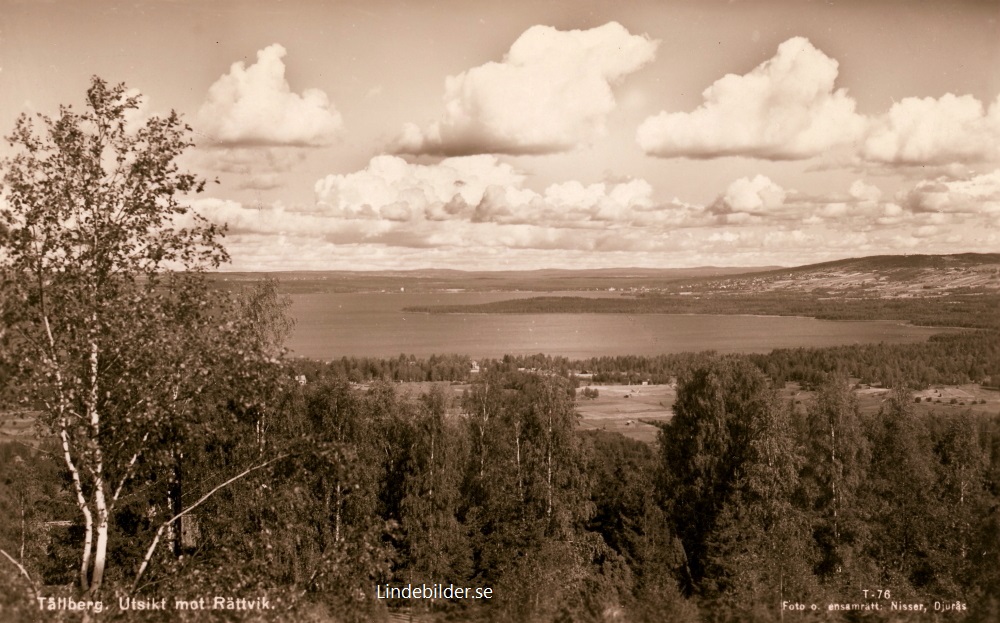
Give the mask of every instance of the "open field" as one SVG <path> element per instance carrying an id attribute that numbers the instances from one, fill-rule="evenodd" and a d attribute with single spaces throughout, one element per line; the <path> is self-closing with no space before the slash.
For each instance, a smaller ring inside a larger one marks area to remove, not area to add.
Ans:
<path id="1" fill-rule="evenodd" d="M 673 385 L 591 385 L 600 393 L 596 399 L 577 399 L 577 410 L 581 416 L 579 430 L 602 430 L 621 433 L 627 437 L 648 443 L 654 443 L 658 429 L 652 422 L 665 423 L 672 417 L 672 406 L 676 397 L 676 391 Z"/>
<path id="2" fill-rule="evenodd" d="M 624 436 L 651 444 L 655 442 L 658 428 L 649 422 L 664 423 L 672 417 L 672 407 L 676 398 L 676 389 L 671 385 L 624 386 L 620 385 L 592 385 L 599 393 L 598 399 L 577 399 L 577 410 L 581 416 L 579 430 L 603 430 L 620 433 Z M 920 403 L 913 402 L 914 414 L 938 413 L 943 414 L 970 411 L 974 414 L 1000 414 L 1000 391 L 986 389 L 974 383 L 956 386 L 936 386 L 913 393 L 913 399 L 920 398 Z M 863 386 L 856 390 L 862 414 L 876 413 L 887 398 L 890 390 Z M 807 409 L 814 399 L 814 392 L 804 390 L 796 383 L 787 383 L 781 393 L 782 404 L 794 403 L 797 409 Z"/>
<path id="3" fill-rule="evenodd" d="M 950 385 L 935 385 L 923 390 L 912 392 L 914 414 L 938 413 L 943 414 L 970 411 L 974 414 L 995 414 L 1000 412 L 1000 391 L 986 389 L 977 384 Z M 877 412 L 889 396 L 891 390 L 878 387 L 862 386 L 855 390 L 862 413 L 868 414 Z M 800 408 L 805 408 L 810 404 L 814 396 L 813 392 L 803 390 L 795 383 L 787 383 L 783 391 L 783 399 L 795 401 Z"/>

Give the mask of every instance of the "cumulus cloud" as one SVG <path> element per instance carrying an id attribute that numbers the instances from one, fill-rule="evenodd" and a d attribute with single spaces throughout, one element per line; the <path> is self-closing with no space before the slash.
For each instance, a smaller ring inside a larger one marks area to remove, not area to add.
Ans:
<path id="1" fill-rule="evenodd" d="M 652 186 L 644 180 L 636 179 L 586 185 L 576 181 L 552 184 L 541 192 L 525 187 L 526 176 L 493 155 L 481 155 L 447 158 L 432 166 L 410 163 L 398 156 L 384 155 L 373 157 L 365 169 L 349 174 L 328 175 L 317 182 L 315 188 L 318 204 L 324 206 L 328 215 L 348 219 L 374 218 L 433 222 L 458 221 L 512 225 L 534 225 L 597 229 L 624 223 L 678 222 L 679 214 L 697 211 L 678 202 L 662 206 L 654 204 Z"/>
<path id="2" fill-rule="evenodd" d="M 786 197 L 786 191 L 764 175 L 757 175 L 753 178 L 741 178 L 731 183 L 722 198 L 723 203 L 731 210 L 737 212 L 761 212 L 781 206 L 784 202 Z"/>
<path id="3" fill-rule="evenodd" d="M 773 218 L 781 212 L 788 195 L 786 190 L 763 175 L 758 174 L 752 178 L 748 177 L 740 178 L 732 182 L 727 188 L 710 206 L 710 211 L 717 216 L 719 222 L 732 225 L 738 225 L 759 222 L 765 218 Z"/>
<path id="4" fill-rule="evenodd" d="M 813 196 L 785 187 L 763 175 L 741 177 L 723 188 L 709 206 L 657 199 L 651 185 L 643 179 L 618 179 L 589 183 L 567 180 L 532 189 L 527 175 L 491 155 L 448 158 L 436 164 L 411 163 L 397 156 L 374 157 L 365 168 L 351 173 L 324 177 L 316 183 L 317 203 L 309 206 L 202 199 L 192 201 L 196 211 L 215 222 L 228 224 L 227 246 L 240 269 L 365 269 L 431 266 L 471 269 L 622 266 L 797 264 L 855 255 L 919 250 L 930 253 L 954 252 L 955 243 L 972 252 L 996 249 L 990 223 L 1000 225 L 1000 171 L 963 180 L 948 179 L 926 180 L 887 199 L 882 189 L 862 178 L 835 192 Z"/>
<path id="5" fill-rule="evenodd" d="M 560 31 L 548 26 L 532 26 L 517 39 L 501 62 L 490 62 L 446 79 L 444 99 L 445 114 L 441 120 L 422 128 L 415 124 L 406 124 L 396 140 L 395 149 L 401 153 L 429 153 L 451 155 L 482 153 L 526 154 L 567 151 L 606 135 L 606 119 L 616 106 L 612 86 L 654 59 L 658 43 L 645 36 L 633 35 L 617 22 L 588 30 Z"/>
<path id="6" fill-rule="evenodd" d="M 864 119 L 855 112 L 855 102 L 844 89 L 835 89 L 834 84 L 838 74 L 838 62 L 814 47 L 807 38 L 797 37 L 781 43 L 775 56 L 744 75 L 728 74 L 703 91 L 704 103 L 692 112 L 663 112 L 644 121 L 637 130 L 636 140 L 647 154 L 662 157 L 714 158 L 726 156 L 748 156 L 776 160 L 809 158 L 839 144 L 851 142 L 859 138 L 864 128 Z"/>
<path id="7" fill-rule="evenodd" d="M 939 165 L 1000 160 L 1000 96 L 986 109 L 981 101 L 970 95 L 957 96 L 949 93 L 937 99 L 908 97 L 894 104 L 887 113 L 872 120 L 863 144 L 862 155 L 867 160 L 881 163 L 909 165 Z"/>
<path id="8" fill-rule="evenodd" d="M 855 201 L 872 202 L 876 202 L 882 197 L 882 191 L 876 186 L 868 183 L 863 180 L 859 179 L 853 182 L 849 189 L 849 194 Z"/>
<path id="9" fill-rule="evenodd" d="M 879 187 L 862 179 L 853 181 L 846 191 L 817 194 L 809 194 L 784 188 L 764 175 L 736 179 L 707 207 L 717 225 L 743 228 L 759 226 L 782 227 L 816 226 L 835 232 L 838 239 L 852 232 L 858 233 L 898 226 L 945 225 L 948 219 L 936 218 L 941 214 L 926 214 L 922 216 L 908 205 L 905 192 L 899 193 L 896 199 L 908 207 L 883 199 L 883 192 Z"/>
<path id="10" fill-rule="evenodd" d="M 350 220 L 331 218 L 323 214 L 303 212 L 278 202 L 249 206 L 236 201 L 211 198 L 194 200 L 191 205 L 196 212 L 213 222 L 227 225 L 228 235 L 315 236 L 334 243 L 353 243 L 379 236 L 392 229 L 392 223 L 378 218 Z"/>
<path id="11" fill-rule="evenodd" d="M 916 238 L 923 239 L 932 237 L 943 243 L 958 236 L 962 241 L 979 239 L 981 234 L 1000 223 L 1000 169 L 993 172 L 959 179 L 944 177 L 922 180 L 887 197 L 880 188 L 863 180 L 854 180 L 846 193 L 831 193 L 811 196 L 789 190 L 783 205 L 766 213 L 728 213 L 717 208 L 723 201 L 725 194 L 713 204 L 713 212 L 721 215 L 719 221 L 730 224 L 741 218 L 753 223 L 769 222 L 773 225 L 785 222 L 799 222 L 810 225 L 818 225 L 842 232 L 896 231 L 908 245 Z M 943 247 L 939 252 L 955 252 Z M 747 191 L 751 204 L 753 195 Z"/>
<path id="12" fill-rule="evenodd" d="M 881 213 L 876 216 L 875 223 L 880 226 L 895 226 L 905 221 L 909 213 L 904 210 L 900 205 L 890 202 L 881 206 Z"/>
<path id="13" fill-rule="evenodd" d="M 911 211 L 919 213 L 947 213 L 981 215 L 1000 215 L 1000 168 L 990 173 L 984 174 L 963 180 L 940 179 L 923 181 L 917 184 L 903 196 L 904 203 Z"/>
<path id="14" fill-rule="evenodd" d="M 220 77 L 210 88 L 206 99 L 197 115 L 198 130 L 210 137 L 214 145 L 227 146 L 288 146 L 313 147 L 331 144 L 342 127 L 341 115 L 331 104 L 326 94 L 319 89 L 306 89 L 300 95 L 293 92 L 285 77 L 285 66 L 283 60 L 287 50 L 279 44 L 274 44 L 257 52 L 257 62 L 247 67 L 242 61 L 234 63 L 227 74 Z"/>
<path id="15" fill-rule="evenodd" d="M 481 201 L 486 190 L 489 186 L 520 188 L 525 177 L 509 165 L 499 162 L 495 156 L 487 155 L 448 158 L 435 165 L 410 164 L 398 156 L 382 155 L 372 158 L 365 169 L 349 174 L 328 175 L 315 183 L 315 190 L 318 202 L 331 208 L 331 214 L 344 217 L 355 217 L 365 213 L 366 209 L 378 210 L 398 202 L 404 202 L 412 209 L 439 215 L 465 213 Z"/>

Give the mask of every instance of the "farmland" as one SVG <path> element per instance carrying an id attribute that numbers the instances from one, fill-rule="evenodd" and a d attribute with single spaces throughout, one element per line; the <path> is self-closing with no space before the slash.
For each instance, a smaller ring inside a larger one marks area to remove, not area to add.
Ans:
<path id="1" fill-rule="evenodd" d="M 655 442 L 659 425 L 668 422 L 672 415 L 672 407 L 676 397 L 675 385 L 662 384 L 658 385 L 592 385 L 599 395 L 594 399 L 581 399 L 578 391 L 577 410 L 580 417 L 579 430 L 602 430 L 621 434 L 627 437 L 651 444 Z M 913 392 L 915 415 L 948 414 L 968 411 L 975 415 L 995 415 L 1000 413 L 1000 391 L 986 389 L 976 383 L 952 386 L 940 385 Z M 883 406 L 891 390 L 857 385 L 854 392 L 858 399 L 862 414 L 874 414 Z M 784 404 L 793 403 L 799 411 L 813 405 L 816 392 L 805 390 L 797 383 L 785 383 L 781 393 Z"/>

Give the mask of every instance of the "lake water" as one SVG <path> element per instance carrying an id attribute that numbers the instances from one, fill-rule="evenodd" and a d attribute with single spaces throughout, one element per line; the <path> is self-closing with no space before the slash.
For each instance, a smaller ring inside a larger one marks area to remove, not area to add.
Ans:
<path id="1" fill-rule="evenodd" d="M 292 295 L 291 313 L 297 324 L 288 344 L 292 355 L 327 360 L 344 356 L 395 357 L 402 353 L 424 357 L 434 354 L 466 354 L 473 358 L 497 358 L 507 354 L 546 354 L 577 358 L 607 355 L 649 355 L 710 350 L 726 353 L 763 353 L 777 348 L 817 347 L 876 342 L 899 343 L 922 341 L 945 329 L 909 326 L 895 321 L 830 321 L 798 317 L 648 314 L 430 314 L 402 312 L 403 307 L 420 305 L 471 304 L 544 295 L 610 296 L 606 293 L 584 292 L 545 293 L 521 292 L 393 293 L 325 293 Z"/>

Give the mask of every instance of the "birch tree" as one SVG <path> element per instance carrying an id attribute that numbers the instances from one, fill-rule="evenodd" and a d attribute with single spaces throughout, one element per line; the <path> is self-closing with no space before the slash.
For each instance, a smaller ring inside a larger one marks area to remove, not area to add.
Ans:
<path id="1" fill-rule="evenodd" d="M 210 293 L 199 271 L 217 267 L 229 258 L 220 242 L 223 230 L 192 211 L 181 198 L 203 190 L 205 182 L 177 165 L 177 158 L 191 145 L 188 128 L 177 114 L 138 120 L 139 98 L 122 85 L 112 86 L 94 77 L 81 112 L 64 105 L 55 117 L 21 115 L 7 140 L 16 154 L 3 162 L 4 201 L 0 203 L 0 304 L 7 350 L 25 378 L 25 399 L 42 412 L 42 419 L 58 439 L 84 530 L 79 569 L 79 587 L 92 596 L 100 592 L 108 562 L 110 519 L 139 462 L 148 461 L 164 433 L 181 429 L 171 420 L 181 400 L 212 382 L 209 371 L 182 346 L 191 332 L 214 325 Z"/>
<path id="2" fill-rule="evenodd" d="M 761 598 L 766 590 L 775 590 L 778 604 L 789 577 L 809 575 L 802 567 L 806 529 L 791 505 L 800 460 L 794 446 L 788 414 L 781 410 L 777 395 L 762 372 L 743 358 L 724 358 L 694 372 L 679 385 L 672 422 L 661 430 L 661 485 L 670 518 L 683 546 L 686 560 L 685 589 L 713 599 L 722 596 L 734 602 L 743 597 Z"/>
<path id="3" fill-rule="evenodd" d="M 468 459 L 468 447 L 462 426 L 446 416 L 448 397 L 440 384 L 419 397 L 419 408 L 409 423 L 409 469 L 405 477 L 401 527 L 405 534 L 405 576 L 407 581 L 431 583 L 442 577 L 465 579 L 470 574 L 471 556 L 467 537 L 458 519 L 458 508 L 461 502 L 460 489 L 464 466 Z"/>
<path id="4" fill-rule="evenodd" d="M 861 531 L 857 496 L 870 462 L 870 450 L 863 431 L 859 403 L 849 386 L 847 378 L 834 374 L 819 387 L 815 403 L 810 406 L 807 412 L 806 462 L 802 474 L 808 493 L 809 509 L 815 516 L 814 535 L 822 557 L 817 566 L 817 573 L 826 581 L 842 575 L 854 580 L 855 543 Z"/>
<path id="5" fill-rule="evenodd" d="M 904 387 L 897 387 L 890 394 L 872 421 L 869 434 L 872 450 L 872 462 L 862 492 L 861 502 L 870 533 L 866 543 L 867 555 L 879 568 L 883 581 L 890 581 L 904 589 L 924 589 L 932 586 L 938 575 L 933 565 L 934 553 L 942 536 L 935 520 L 935 460 L 930 436 L 922 421 L 915 415 L 911 406 L 912 397 Z"/>

